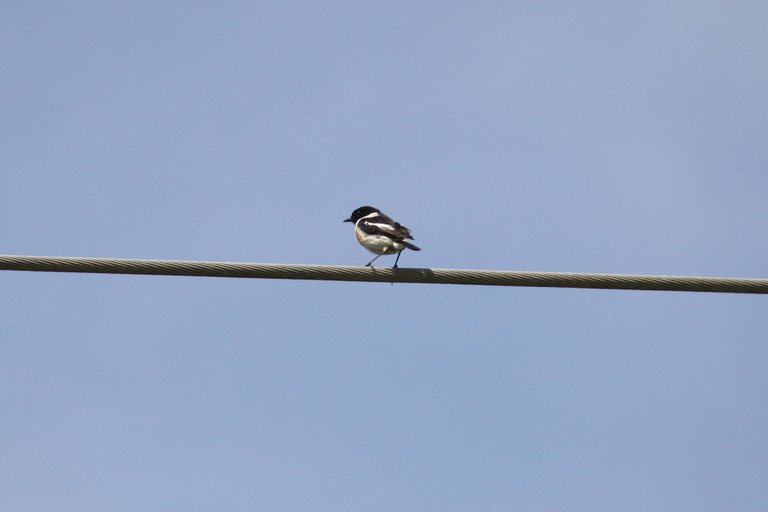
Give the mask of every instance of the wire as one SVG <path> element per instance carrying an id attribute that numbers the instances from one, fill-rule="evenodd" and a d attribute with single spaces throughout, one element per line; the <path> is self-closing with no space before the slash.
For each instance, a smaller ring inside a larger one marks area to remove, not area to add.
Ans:
<path id="1" fill-rule="evenodd" d="M 181 276 L 347 281 L 481 285 L 539 287 L 609 289 L 737 293 L 768 294 L 768 278 L 732 278 L 708 277 L 534 272 L 450 269 L 404 268 L 399 269 L 320 265 L 276 264 L 164 260 L 58 257 L 0 255 L 0 270 Z"/>

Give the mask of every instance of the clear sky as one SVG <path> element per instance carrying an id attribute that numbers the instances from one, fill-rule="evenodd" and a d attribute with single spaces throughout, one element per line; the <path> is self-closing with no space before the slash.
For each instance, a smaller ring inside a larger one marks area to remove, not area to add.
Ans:
<path id="1" fill-rule="evenodd" d="M 359 205 L 375 205 L 412 229 L 422 252 L 405 252 L 399 265 L 413 267 L 758 277 L 768 277 L 768 5 L 765 1 L 407 2 L 4 2 L 0 19 L 0 205 L 0 253 L 11 254 L 359 265 L 371 258 L 342 221 Z M 768 303 L 764 296 L 0 272 L 0 509 L 11 511 L 256 510 L 301 511 L 522 510 L 531 511 L 765 511 L 768 507 Z"/>

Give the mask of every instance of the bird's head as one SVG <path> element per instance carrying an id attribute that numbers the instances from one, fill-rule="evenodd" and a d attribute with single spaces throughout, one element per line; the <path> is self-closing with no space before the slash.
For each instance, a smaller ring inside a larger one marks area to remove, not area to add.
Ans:
<path id="1" fill-rule="evenodd" d="M 362 206 L 353 211 L 349 218 L 344 220 L 343 222 L 357 222 L 361 218 L 366 216 L 372 213 L 380 213 L 379 209 L 369 206 Z"/>

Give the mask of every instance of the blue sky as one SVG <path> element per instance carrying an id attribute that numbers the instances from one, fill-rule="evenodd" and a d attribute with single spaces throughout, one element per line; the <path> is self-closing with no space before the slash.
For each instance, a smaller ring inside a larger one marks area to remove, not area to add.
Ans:
<path id="1" fill-rule="evenodd" d="M 3 170 L 1 240 L 4 254 L 361 265 L 370 258 L 341 221 L 357 206 L 373 204 L 410 227 L 423 251 L 405 253 L 399 264 L 414 267 L 766 277 L 768 201 L 768 5 L 764 2 L 168 2 L 6 2 L 0 21 L 0 162 Z M 765 510 L 768 505 L 768 317 L 763 296 L 159 277 L 1 272 L 0 507 L 5 510 L 532 510 Z"/>

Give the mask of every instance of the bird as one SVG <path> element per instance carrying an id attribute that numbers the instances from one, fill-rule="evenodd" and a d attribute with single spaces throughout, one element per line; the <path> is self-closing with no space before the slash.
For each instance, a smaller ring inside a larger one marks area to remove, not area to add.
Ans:
<path id="1" fill-rule="evenodd" d="M 397 254 L 396 262 L 392 268 L 396 269 L 402 251 L 406 248 L 416 251 L 422 250 L 406 240 L 413 240 L 410 230 L 386 215 L 378 209 L 371 206 L 363 206 L 354 210 L 349 217 L 342 222 L 354 222 L 354 231 L 357 240 L 364 248 L 377 255 L 364 266 L 373 268 L 372 263 L 381 256 Z"/>

